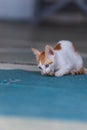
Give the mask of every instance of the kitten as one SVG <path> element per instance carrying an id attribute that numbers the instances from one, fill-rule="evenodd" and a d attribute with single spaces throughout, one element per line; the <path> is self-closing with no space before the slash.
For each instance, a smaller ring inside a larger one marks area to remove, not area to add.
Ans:
<path id="1" fill-rule="evenodd" d="M 41 71 L 41 74 L 48 75 L 54 75 L 58 77 L 61 76 L 68 74 L 73 74 L 71 75 L 78 74 L 84 74 L 85 72 L 83 66 L 83 61 L 78 51 L 77 50 L 77 49 L 74 44 L 70 41 L 62 40 L 63 41 L 59 41 L 55 47 L 53 49 L 50 45 L 46 45 L 45 47 L 45 51 L 41 52 L 39 50 L 32 48 L 33 51 L 36 56 L 37 61 L 38 63 L 38 67 Z"/>

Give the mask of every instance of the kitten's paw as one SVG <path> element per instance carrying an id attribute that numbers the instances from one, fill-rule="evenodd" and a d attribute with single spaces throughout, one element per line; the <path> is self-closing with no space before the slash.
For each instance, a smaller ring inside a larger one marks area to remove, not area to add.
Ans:
<path id="1" fill-rule="evenodd" d="M 57 72 L 55 72 L 55 76 L 58 77 L 60 77 L 64 75 L 63 72 L 59 71 Z"/>
<path id="2" fill-rule="evenodd" d="M 48 73 L 49 76 L 54 76 L 55 75 L 54 72 L 50 71 L 52 72 Z"/>

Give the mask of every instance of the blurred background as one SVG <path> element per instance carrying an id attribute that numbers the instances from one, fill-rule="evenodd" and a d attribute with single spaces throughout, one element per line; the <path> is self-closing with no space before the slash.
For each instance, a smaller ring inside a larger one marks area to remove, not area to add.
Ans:
<path id="1" fill-rule="evenodd" d="M 44 50 L 44 45 L 49 44 L 53 46 L 60 40 L 69 40 L 76 44 L 84 60 L 84 65 L 86 69 L 87 65 L 87 0 L 13 0 L 0 0 L 0 63 L 9 63 L 13 64 L 30 65 L 36 65 L 36 61 L 31 49 L 32 47 L 36 48 L 40 50 Z M 4 130 L 14 130 L 16 127 L 16 130 L 25 129 L 25 126 L 27 126 L 26 129 L 32 130 L 37 130 L 34 128 L 42 129 L 47 128 L 47 130 L 53 130 L 55 125 L 55 129 L 58 129 L 57 124 L 58 126 L 58 123 L 54 121 L 55 122 L 48 122 L 48 125 L 46 124 L 47 122 L 43 123 L 43 121 L 39 123 L 37 122 L 37 118 L 34 122 L 34 124 L 33 125 L 30 118 L 30 120 L 24 119 L 19 121 L 19 119 L 6 117 L 5 119 L 1 117 L 0 118 L 0 127 Z M 72 127 L 74 125 L 74 130 L 80 125 L 81 126 L 77 129 L 80 130 L 86 130 L 87 126 L 79 124 L 71 124 L 68 121 L 65 125 L 65 122 L 60 122 L 59 121 L 59 126 L 61 129 L 59 130 L 65 130 L 64 128 L 68 129 Z M 62 127 L 62 124 L 63 123 L 63 124 L 66 127 Z M 30 129 L 29 128 L 30 125 Z"/>
<path id="2" fill-rule="evenodd" d="M 66 40 L 70 40 L 76 44 L 84 59 L 87 58 L 86 51 L 87 53 L 87 43 L 86 45 L 87 39 L 87 0 L 14 0 L 16 1 L 10 0 L 0 0 L 0 62 L 5 63 L 10 63 L 31 64 L 36 64 L 34 57 L 32 54 L 31 47 L 35 47 L 39 49 L 44 49 L 45 44 L 50 44 L 53 46 L 60 40 L 64 39 Z M 85 67 L 86 65 L 86 61 L 84 61 L 85 63 Z"/>

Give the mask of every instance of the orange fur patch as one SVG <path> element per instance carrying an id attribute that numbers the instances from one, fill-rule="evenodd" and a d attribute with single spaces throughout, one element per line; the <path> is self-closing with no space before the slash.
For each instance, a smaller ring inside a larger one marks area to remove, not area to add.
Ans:
<path id="1" fill-rule="evenodd" d="M 49 60 L 45 62 L 45 64 L 49 64 L 49 65 L 53 63 L 53 61 L 51 60 Z"/>
<path id="2" fill-rule="evenodd" d="M 39 57 L 39 63 L 40 61 L 43 65 L 45 61 L 45 52 L 42 52 Z"/>
<path id="3" fill-rule="evenodd" d="M 61 50 L 62 48 L 60 43 L 58 43 L 54 48 L 54 50 Z"/>
<path id="4" fill-rule="evenodd" d="M 84 68 L 81 68 L 81 69 L 77 71 L 75 70 L 74 70 L 70 73 L 73 75 L 85 74 L 85 72 Z"/>
<path id="5" fill-rule="evenodd" d="M 49 59 L 49 60 L 46 61 L 46 59 L 45 52 L 42 52 L 39 57 L 39 62 L 41 62 L 43 64 L 52 64 L 53 62 L 53 61 Z"/>
<path id="6" fill-rule="evenodd" d="M 75 44 L 72 44 L 73 48 L 75 52 L 79 52 L 78 51 Z"/>

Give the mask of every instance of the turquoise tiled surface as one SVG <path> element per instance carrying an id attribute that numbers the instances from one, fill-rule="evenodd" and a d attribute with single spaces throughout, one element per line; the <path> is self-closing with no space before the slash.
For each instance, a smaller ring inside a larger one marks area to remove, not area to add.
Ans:
<path id="1" fill-rule="evenodd" d="M 19 116 L 30 117 L 40 117 L 61 119 L 65 119 L 87 121 L 87 75 L 70 76 L 58 77 L 43 76 L 39 74 L 41 73 L 36 72 L 32 72 L 20 70 L 0 70 L 0 115 L 4 115 L 8 116 L 9 115 Z"/>

